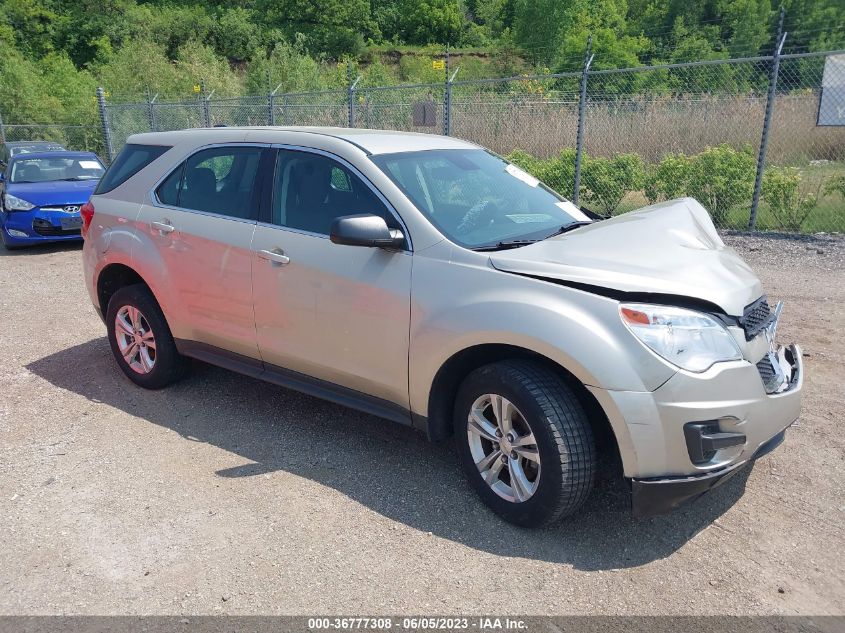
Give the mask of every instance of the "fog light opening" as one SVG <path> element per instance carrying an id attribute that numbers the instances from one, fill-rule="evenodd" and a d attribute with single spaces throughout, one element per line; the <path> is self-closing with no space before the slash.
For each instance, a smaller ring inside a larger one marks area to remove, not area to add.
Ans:
<path id="1" fill-rule="evenodd" d="M 690 460 L 695 465 L 705 464 L 713 459 L 718 451 L 722 449 L 745 444 L 746 438 L 745 434 L 734 432 L 725 432 L 720 430 L 718 420 L 711 421 L 688 423 L 684 425 L 684 433 Z"/>

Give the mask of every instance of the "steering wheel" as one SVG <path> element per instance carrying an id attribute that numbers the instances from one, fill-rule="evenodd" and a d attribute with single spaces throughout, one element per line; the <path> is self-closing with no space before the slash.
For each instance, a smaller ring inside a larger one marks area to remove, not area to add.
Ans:
<path id="1" fill-rule="evenodd" d="M 465 214 L 455 229 L 457 234 L 464 235 L 486 224 L 494 224 L 498 220 L 496 212 L 503 210 L 497 202 L 488 198 L 479 201 Z"/>

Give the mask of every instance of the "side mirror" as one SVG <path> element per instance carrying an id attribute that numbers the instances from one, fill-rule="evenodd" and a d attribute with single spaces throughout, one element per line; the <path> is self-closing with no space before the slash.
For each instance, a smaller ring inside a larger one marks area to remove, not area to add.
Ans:
<path id="1" fill-rule="evenodd" d="M 406 240 L 401 230 L 391 230 L 384 219 L 379 216 L 366 214 L 338 217 L 333 221 L 330 231 L 330 238 L 333 243 L 343 245 L 386 248 L 401 248 Z"/>

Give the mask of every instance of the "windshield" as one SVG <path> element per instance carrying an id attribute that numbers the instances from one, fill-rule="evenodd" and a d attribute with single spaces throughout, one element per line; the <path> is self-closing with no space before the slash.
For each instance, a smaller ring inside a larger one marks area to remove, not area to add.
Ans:
<path id="1" fill-rule="evenodd" d="M 22 154 L 29 153 L 52 151 L 64 151 L 64 147 L 57 144 L 34 144 L 32 145 L 21 145 L 10 147 L 10 156 L 14 156 Z"/>
<path id="2" fill-rule="evenodd" d="M 566 226 L 590 220 L 577 207 L 551 190 L 521 169 L 482 149 L 425 150 L 424 151 L 378 155 L 371 158 L 403 191 L 429 220 L 451 240 L 467 248 L 504 247 L 508 243 L 537 241 L 556 233 Z"/>
<path id="3" fill-rule="evenodd" d="M 10 181 L 14 183 L 32 183 L 67 180 L 71 181 L 99 179 L 104 171 L 103 165 L 94 157 L 52 157 L 50 158 L 30 158 L 17 160 L 13 163 Z"/>

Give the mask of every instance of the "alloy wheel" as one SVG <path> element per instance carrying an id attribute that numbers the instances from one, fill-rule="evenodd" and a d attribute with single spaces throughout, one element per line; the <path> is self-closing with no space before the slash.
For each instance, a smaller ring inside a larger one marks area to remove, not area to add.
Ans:
<path id="1" fill-rule="evenodd" d="M 156 343 L 154 334 L 146 317 L 135 307 L 131 305 L 124 305 L 118 311 L 115 318 L 115 335 L 118 347 L 124 360 L 131 369 L 140 374 L 148 374 L 153 370 L 156 360 Z"/>
<path id="2" fill-rule="evenodd" d="M 498 496 L 515 503 L 527 501 L 536 491 L 539 483 L 541 470 L 539 451 L 532 431 L 526 419 L 514 404 L 499 394 L 485 394 L 476 399 L 469 411 L 467 429 L 470 451 L 481 476 L 487 484 Z"/>

